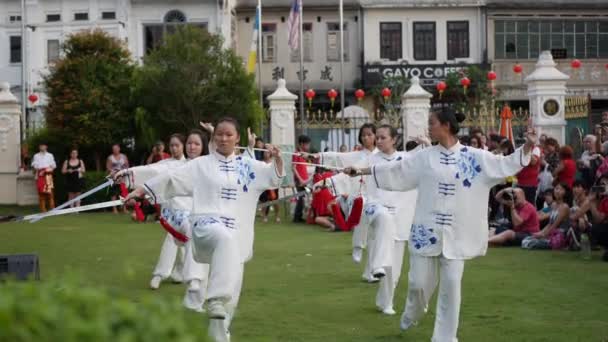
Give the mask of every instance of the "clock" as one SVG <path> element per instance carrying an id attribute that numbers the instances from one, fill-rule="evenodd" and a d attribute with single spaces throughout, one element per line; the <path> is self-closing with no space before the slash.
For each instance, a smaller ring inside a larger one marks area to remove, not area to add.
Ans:
<path id="1" fill-rule="evenodd" d="M 543 110 L 545 114 L 551 116 L 556 115 L 559 111 L 560 107 L 558 102 L 557 101 L 553 99 L 548 99 L 550 100 L 545 101 L 543 105 Z"/>

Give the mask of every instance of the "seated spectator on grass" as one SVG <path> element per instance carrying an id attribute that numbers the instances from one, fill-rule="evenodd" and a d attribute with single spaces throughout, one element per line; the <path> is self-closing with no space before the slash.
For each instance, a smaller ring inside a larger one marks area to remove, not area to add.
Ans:
<path id="1" fill-rule="evenodd" d="M 599 245 L 604 247 L 605 251 L 603 255 L 603 260 L 608 262 L 608 175 L 603 175 L 598 181 L 596 185 L 590 189 L 586 202 L 570 217 L 571 221 L 577 221 L 584 217 L 589 211 L 591 214 L 591 221 L 590 238 L 593 245 Z"/>
<path id="2" fill-rule="evenodd" d="M 522 243 L 522 247 L 528 249 L 560 249 L 565 247 L 566 235 L 569 228 L 569 220 L 570 208 L 572 204 L 572 191 L 567 184 L 560 183 L 555 187 L 553 192 L 554 196 L 554 201 L 551 206 L 551 210 L 548 214 L 540 215 L 539 219 L 545 219 L 548 215 L 548 222 L 541 231 L 533 234 L 529 237 L 525 238 Z"/>
<path id="3" fill-rule="evenodd" d="M 509 188 L 499 191 L 496 196 L 496 200 L 509 210 L 511 226 L 501 226 L 492 233 L 488 241 L 489 245 L 515 245 L 520 246 L 523 239 L 539 231 L 539 221 L 535 206 L 526 200 L 524 190 L 517 188 Z"/>
<path id="4" fill-rule="evenodd" d="M 474 135 L 470 137 L 470 143 L 469 141 L 470 147 L 471 147 L 479 149 L 481 148 L 481 144 L 478 137 Z"/>
<path id="5" fill-rule="evenodd" d="M 542 226 L 548 221 L 550 211 L 551 211 L 554 200 L 553 189 L 551 188 L 544 191 L 539 197 L 542 202 L 541 208 L 538 212 L 539 220 Z"/>

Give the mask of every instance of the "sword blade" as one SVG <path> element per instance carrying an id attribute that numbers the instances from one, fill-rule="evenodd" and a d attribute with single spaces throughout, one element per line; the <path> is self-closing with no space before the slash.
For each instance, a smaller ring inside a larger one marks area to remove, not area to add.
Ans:
<path id="1" fill-rule="evenodd" d="M 99 209 L 110 207 L 119 206 L 124 204 L 123 200 L 119 199 L 119 200 L 104 202 L 77 207 L 74 208 L 60 209 L 53 212 L 49 212 L 45 213 L 43 217 L 56 216 L 74 213 Z M 20 220 L 30 220 L 30 223 L 37 222 L 33 219 L 40 218 L 40 214 L 33 214 L 31 215 L 25 216 Z"/>
<path id="2" fill-rule="evenodd" d="M 294 194 L 288 195 L 272 201 L 261 203 L 258 206 L 260 209 L 268 207 L 285 201 L 295 197 L 300 197 L 305 195 L 309 191 L 305 190 L 301 191 Z"/>
<path id="3" fill-rule="evenodd" d="M 54 216 L 49 214 L 67 207 L 72 204 L 93 194 L 107 187 L 112 185 L 114 182 L 111 178 L 105 182 L 94 188 L 68 201 L 53 209 L 46 213 L 40 214 L 35 214 L 39 217 L 32 219 L 32 223 L 40 220 L 45 217 L 50 216 Z"/>

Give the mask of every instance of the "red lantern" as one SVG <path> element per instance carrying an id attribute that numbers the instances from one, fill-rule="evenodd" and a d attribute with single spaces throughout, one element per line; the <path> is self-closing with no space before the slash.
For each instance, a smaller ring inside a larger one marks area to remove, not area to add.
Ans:
<path id="1" fill-rule="evenodd" d="M 447 88 L 447 84 L 443 81 L 441 81 L 437 83 L 436 88 L 438 91 L 441 99 L 443 93 Z"/>
<path id="2" fill-rule="evenodd" d="M 466 77 L 462 77 L 464 78 L 461 78 L 460 82 L 464 89 L 464 94 L 466 94 L 467 90 L 471 83 L 470 79 Z"/>
<path id="3" fill-rule="evenodd" d="M 308 104 L 310 108 L 312 100 L 314 98 L 316 94 L 314 90 L 312 89 L 308 89 L 305 93 L 306 98 L 308 99 Z"/>
<path id="4" fill-rule="evenodd" d="M 513 66 L 513 71 L 517 74 L 518 74 L 522 73 L 523 69 L 523 67 L 519 64 L 517 64 Z"/>
<path id="5" fill-rule="evenodd" d="M 338 92 L 334 89 L 330 89 L 327 94 L 331 102 L 331 106 L 333 107 L 334 103 L 335 100 L 338 95 Z"/>
<path id="6" fill-rule="evenodd" d="M 571 63 L 571 67 L 574 69 L 576 69 L 580 68 L 582 64 L 580 60 L 578 59 L 573 59 Z"/>
<path id="7" fill-rule="evenodd" d="M 390 98 L 391 94 L 391 90 L 388 88 L 383 88 L 381 92 L 381 94 L 385 100 L 385 101 L 389 99 L 387 98 Z"/>
<path id="8" fill-rule="evenodd" d="M 608 71 L 608 63 L 606 64 L 605 65 L 605 69 L 607 69 Z"/>
<path id="9" fill-rule="evenodd" d="M 493 71 L 489 71 L 487 74 L 487 78 L 489 81 L 493 81 L 497 79 L 497 74 Z"/>
<path id="10" fill-rule="evenodd" d="M 32 104 L 36 103 L 38 100 L 38 96 L 36 94 L 32 94 L 28 96 L 28 99 L 31 103 Z"/>
<path id="11" fill-rule="evenodd" d="M 361 89 L 357 89 L 354 94 L 358 101 L 359 103 L 362 100 L 365 95 L 365 92 Z"/>

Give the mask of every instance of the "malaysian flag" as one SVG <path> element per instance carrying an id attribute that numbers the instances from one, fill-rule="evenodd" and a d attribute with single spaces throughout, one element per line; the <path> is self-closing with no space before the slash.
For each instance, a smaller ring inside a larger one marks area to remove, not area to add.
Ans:
<path id="1" fill-rule="evenodd" d="M 300 30 L 300 15 L 301 0 L 294 0 L 292 5 L 287 23 L 288 39 L 288 43 L 289 47 L 293 50 L 297 50 L 299 48 L 299 44 L 300 36 L 299 38 Z"/>

